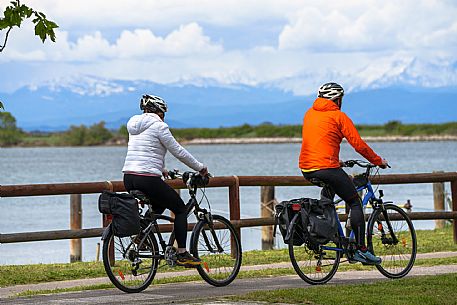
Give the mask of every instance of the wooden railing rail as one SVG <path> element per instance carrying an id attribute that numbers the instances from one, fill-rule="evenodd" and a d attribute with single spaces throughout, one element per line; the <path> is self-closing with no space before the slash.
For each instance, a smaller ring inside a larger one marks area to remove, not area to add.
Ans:
<path id="1" fill-rule="evenodd" d="M 262 218 L 240 219 L 240 187 L 247 186 L 306 186 L 311 184 L 300 176 L 228 176 L 224 177 L 213 177 L 207 187 L 229 187 L 229 204 L 230 218 L 239 232 L 241 227 L 268 226 L 274 223 L 272 217 Z M 372 184 L 405 184 L 451 182 L 452 211 L 432 212 L 416 212 L 410 213 L 411 218 L 416 220 L 429 219 L 453 219 L 453 232 L 454 240 L 457 244 L 457 172 L 442 172 L 438 173 L 400 174 L 376 176 L 371 178 Z M 0 185 L 0 197 L 16 197 L 33 196 L 100 193 L 104 190 L 111 190 L 120 192 L 125 191 L 122 181 L 105 181 L 103 182 L 63 183 L 19 185 Z M 0 243 L 6 243 L 47 240 L 88 238 L 100 236 L 104 228 L 91 228 L 89 229 L 63 230 L 0 234 Z M 173 188 L 182 189 L 186 186 L 179 180 L 167 181 Z M 171 224 L 165 224 L 160 227 L 165 232 L 171 230 Z M 345 219 L 346 215 L 341 215 L 341 220 Z"/>

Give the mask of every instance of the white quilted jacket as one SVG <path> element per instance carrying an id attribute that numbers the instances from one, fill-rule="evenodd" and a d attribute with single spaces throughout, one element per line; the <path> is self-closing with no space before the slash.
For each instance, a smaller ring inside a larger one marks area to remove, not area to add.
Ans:
<path id="1" fill-rule="evenodd" d="M 165 167 L 165 155 L 168 150 L 179 160 L 194 170 L 199 171 L 205 166 L 198 161 L 183 147 L 177 142 L 171 133 L 167 124 L 162 121 L 157 114 L 150 113 L 133 116 L 127 123 L 127 129 L 129 133 L 128 151 L 122 172 L 132 172 L 154 174 L 161 175 Z"/>

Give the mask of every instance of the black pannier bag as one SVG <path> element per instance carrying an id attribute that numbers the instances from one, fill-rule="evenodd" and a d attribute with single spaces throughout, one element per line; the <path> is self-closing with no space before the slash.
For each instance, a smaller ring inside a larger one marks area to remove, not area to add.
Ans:
<path id="1" fill-rule="evenodd" d="M 332 201 L 324 198 L 320 200 L 307 198 L 299 198 L 281 202 L 275 206 L 275 212 L 276 224 L 278 224 L 285 243 L 289 244 L 291 232 L 289 226 L 294 216 L 298 213 L 297 225 L 294 234 L 294 245 L 301 245 L 306 241 L 315 244 L 325 244 L 335 239 L 338 228 L 335 212 Z M 295 212 L 292 205 L 300 205 L 300 210 L 295 206 Z"/>
<path id="2" fill-rule="evenodd" d="M 326 244 L 331 240 L 335 240 L 338 229 L 338 225 L 335 212 L 334 204 L 332 200 L 325 198 L 319 200 L 315 199 L 303 198 L 303 206 L 301 215 L 302 217 L 302 221 L 307 229 L 311 243 Z"/>
<path id="3" fill-rule="evenodd" d="M 98 207 L 99 205 L 99 211 L 104 214 L 112 214 L 113 217 L 111 226 L 115 236 L 121 237 L 125 237 L 138 234 L 140 230 L 140 218 L 138 204 L 137 200 L 131 195 L 127 193 L 117 193 L 108 191 L 104 191 L 99 197 Z"/>
<path id="4" fill-rule="evenodd" d="M 289 244 L 291 232 L 290 231 L 290 224 L 294 216 L 298 214 L 298 211 L 294 211 L 292 208 L 292 204 L 299 204 L 301 207 L 301 199 L 293 199 L 289 201 L 283 201 L 279 203 L 275 206 L 275 224 L 276 222 L 274 235 L 276 231 L 276 226 L 278 226 L 282 236 L 283 236 L 284 243 Z M 293 241 L 295 246 L 300 246 L 305 242 L 306 238 L 306 232 L 304 229 L 300 215 L 299 214 L 297 220 L 298 224 L 295 229 Z"/>

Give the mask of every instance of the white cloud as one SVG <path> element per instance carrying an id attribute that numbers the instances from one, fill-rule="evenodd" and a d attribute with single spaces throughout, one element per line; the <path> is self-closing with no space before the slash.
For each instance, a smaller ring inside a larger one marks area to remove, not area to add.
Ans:
<path id="1" fill-rule="evenodd" d="M 370 51 L 410 49 L 415 50 L 423 48 L 439 48 L 452 45 L 455 50 L 457 24 L 456 26 L 457 8 L 455 3 L 445 3 L 445 1 L 412 0 L 398 1 L 382 1 L 371 0 L 367 1 L 341 1 L 331 4 L 320 1 L 309 5 L 294 14 L 279 36 L 279 49 L 301 49 L 324 52 L 353 51 Z"/>
<path id="2" fill-rule="evenodd" d="M 2 61 L 61 61 L 92 62 L 102 59 L 116 60 L 125 59 L 133 60 L 138 58 L 148 60 L 153 56 L 165 57 L 216 54 L 223 51 L 222 46 L 211 42 L 210 38 L 204 35 L 202 28 L 196 22 L 181 26 L 164 37 L 157 36 L 149 29 L 124 30 L 116 41 L 112 44 L 98 31 L 91 34 L 87 34 L 79 38 L 74 42 L 69 41 L 68 32 L 56 29 L 56 45 L 48 43 L 44 47 L 33 36 L 33 29 L 29 26 L 26 32 L 17 32 L 18 36 L 11 39 L 15 41 L 5 49 L 4 57 L 0 57 Z M 33 41 L 27 45 L 26 41 Z M 29 50 L 34 47 L 38 50 Z"/>
<path id="3" fill-rule="evenodd" d="M 139 29 L 132 31 L 123 31 L 116 43 L 114 47 L 114 52 L 122 58 L 142 57 L 156 55 L 167 57 L 170 56 L 179 56 L 192 55 L 202 53 L 217 53 L 222 51 L 223 49 L 220 45 L 212 44 L 209 37 L 205 36 L 201 27 L 195 23 L 190 23 L 177 29 L 164 38 L 155 36 L 149 29 Z"/>
<path id="4" fill-rule="evenodd" d="M 44 12 L 61 26 L 57 33 L 57 42 L 43 44 L 34 36 L 31 25 L 12 32 L 11 42 L 0 56 L 0 69 L 4 63 L 18 63 L 32 67 L 41 66 L 50 69 L 49 75 L 40 75 L 39 80 L 87 74 L 107 79 L 146 80 L 162 83 L 200 83 L 209 80 L 223 84 L 272 85 L 301 94 L 310 94 L 322 82 L 331 80 L 341 82 L 350 90 L 405 84 L 432 87 L 457 85 L 457 3 L 450 1 L 427 0 L 383 1 L 372 0 L 328 1 L 240 1 L 236 0 L 206 1 L 72 1 L 31 0 L 27 4 Z M 248 47 L 237 40 L 252 28 L 261 30 L 264 23 L 266 33 L 270 33 L 267 39 L 256 41 L 255 29 L 248 38 L 254 42 Z M 223 47 L 229 38 L 231 48 Z"/>

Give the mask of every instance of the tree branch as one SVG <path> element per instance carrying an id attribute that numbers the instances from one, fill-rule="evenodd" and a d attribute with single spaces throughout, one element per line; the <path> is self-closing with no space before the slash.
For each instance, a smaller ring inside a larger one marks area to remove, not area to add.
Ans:
<path id="1" fill-rule="evenodd" d="M 8 37 L 9 34 L 12 28 L 13 27 L 9 27 L 9 29 L 7 30 L 3 46 L 0 46 L 0 51 L 1 53 L 4 49 L 5 48 Z"/>

